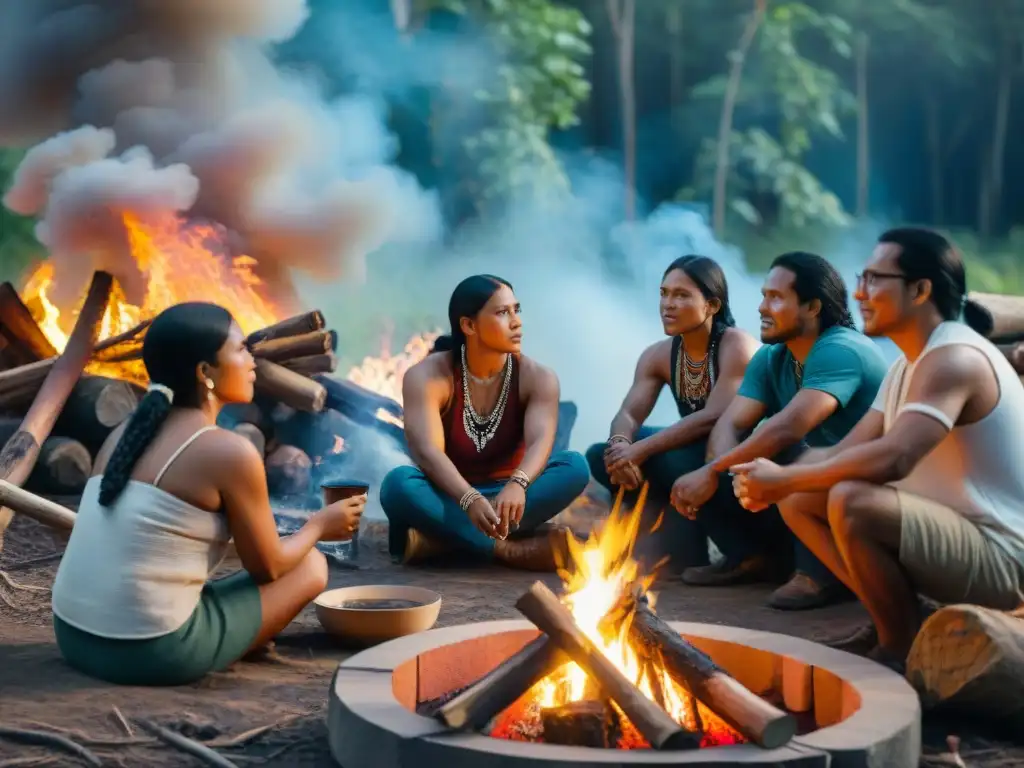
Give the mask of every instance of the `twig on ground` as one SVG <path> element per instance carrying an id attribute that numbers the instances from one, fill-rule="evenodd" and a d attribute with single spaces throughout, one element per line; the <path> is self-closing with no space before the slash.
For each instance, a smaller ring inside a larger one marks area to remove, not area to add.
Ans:
<path id="1" fill-rule="evenodd" d="M 0 768 L 34 768 L 38 766 L 48 765 L 57 762 L 59 758 L 52 756 L 36 756 L 32 757 L 21 757 L 0 761 Z"/>
<path id="2" fill-rule="evenodd" d="M 147 720 L 135 719 L 136 724 L 165 743 L 191 755 L 214 768 L 237 768 L 236 764 L 216 752 L 212 749 L 196 741 Z"/>
<path id="3" fill-rule="evenodd" d="M 123 729 L 128 737 L 134 736 L 133 730 L 124 716 L 117 706 L 113 706 L 113 713 L 116 719 Z"/>
<path id="4" fill-rule="evenodd" d="M 252 741 L 270 731 L 290 724 L 308 715 L 304 714 L 292 715 L 276 722 L 254 728 L 231 737 L 222 737 L 207 742 L 207 746 L 219 748 L 230 748 L 244 745 Z"/>
<path id="5" fill-rule="evenodd" d="M 49 588 L 37 586 L 21 584 L 15 581 L 4 571 L 0 570 L 0 579 L 13 590 L 41 592 L 50 592 Z"/>
<path id="6" fill-rule="evenodd" d="M 6 738 L 20 743 L 41 746 L 50 746 L 59 747 L 66 751 L 76 755 L 85 761 L 90 765 L 99 767 L 103 765 L 102 761 L 92 752 L 79 744 L 64 736 L 53 733 L 49 733 L 41 731 L 25 730 L 0 726 L 0 738 Z"/>

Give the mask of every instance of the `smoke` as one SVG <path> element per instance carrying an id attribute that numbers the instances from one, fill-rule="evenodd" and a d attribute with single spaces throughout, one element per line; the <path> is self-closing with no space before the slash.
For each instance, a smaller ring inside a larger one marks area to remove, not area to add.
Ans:
<path id="1" fill-rule="evenodd" d="M 128 249 L 121 218 L 129 212 L 145 222 L 177 214 L 214 220 L 232 230 L 268 275 L 282 276 L 295 267 L 323 280 L 364 274 L 364 256 L 386 242 L 428 240 L 439 235 L 440 223 L 434 198 L 391 164 L 396 147 L 384 126 L 382 104 L 368 97 L 327 101 L 315 80 L 274 65 L 268 46 L 290 40 L 309 18 L 306 0 L 35 0 L 31 3 L 4 3 L 0 13 L 0 142 L 12 147 L 32 144 L 3 201 L 14 212 L 39 216 L 37 234 L 56 266 L 58 296 L 77 296 L 95 269 L 111 271 L 122 283 L 130 302 L 141 303 L 145 284 Z"/>

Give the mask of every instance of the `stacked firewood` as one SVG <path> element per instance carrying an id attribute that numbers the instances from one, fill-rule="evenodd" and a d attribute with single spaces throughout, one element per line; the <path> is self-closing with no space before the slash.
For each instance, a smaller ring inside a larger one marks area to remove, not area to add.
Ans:
<path id="1" fill-rule="evenodd" d="M 250 439 L 265 457 L 271 492 L 279 497 L 310 493 L 315 466 L 326 456 L 339 453 L 353 424 L 382 431 L 400 449 L 404 444 L 401 425 L 402 408 L 392 400 L 330 376 L 337 367 L 337 333 L 326 328 L 323 313 L 313 310 L 252 333 L 247 340 L 257 361 L 256 399 L 251 405 L 225 409 L 224 424 Z M 39 458 L 25 485 L 27 489 L 49 496 L 78 495 L 92 471 L 93 460 L 109 434 L 131 414 L 145 391 L 141 382 L 127 372 L 123 378 L 114 365 L 140 360 L 147 322 L 125 333 L 99 342 L 93 351 L 91 370 L 111 371 L 107 376 L 88 372 L 77 381 L 53 428 L 40 447 Z M 18 430 L 59 355 L 13 287 L 3 283 L 0 287 L 0 444 L 5 444 Z"/>

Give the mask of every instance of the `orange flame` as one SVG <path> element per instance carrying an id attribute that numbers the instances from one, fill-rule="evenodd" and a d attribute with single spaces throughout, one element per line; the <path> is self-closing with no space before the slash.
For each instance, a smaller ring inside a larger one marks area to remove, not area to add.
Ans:
<path id="1" fill-rule="evenodd" d="M 392 354 L 388 337 L 382 342 L 381 356 L 377 357 L 365 357 L 361 364 L 351 369 L 347 376 L 348 380 L 402 404 L 402 381 L 407 370 L 427 356 L 440 333 L 435 331 L 414 335 L 406 344 L 402 353 Z M 381 419 L 401 425 L 400 420 L 385 411 L 381 411 L 376 415 Z"/>
<path id="2" fill-rule="evenodd" d="M 226 230 L 216 225 L 188 222 L 171 215 L 157 222 L 144 222 L 130 214 L 124 214 L 123 220 L 131 253 L 146 279 L 146 293 L 141 307 L 129 303 L 119 286 L 115 286 L 100 328 L 100 340 L 123 333 L 174 304 L 190 301 L 210 301 L 222 305 L 231 312 L 245 334 L 272 324 L 280 318 L 276 309 L 261 293 L 261 281 L 252 270 L 256 260 L 244 255 L 232 256 L 226 250 Z M 26 281 L 21 294 L 43 332 L 59 352 L 66 346 L 71 326 L 81 306 L 65 312 L 51 301 L 50 290 L 55 275 L 52 262 L 42 262 Z M 140 360 L 117 363 L 92 363 L 88 371 L 145 382 L 147 378 Z"/>

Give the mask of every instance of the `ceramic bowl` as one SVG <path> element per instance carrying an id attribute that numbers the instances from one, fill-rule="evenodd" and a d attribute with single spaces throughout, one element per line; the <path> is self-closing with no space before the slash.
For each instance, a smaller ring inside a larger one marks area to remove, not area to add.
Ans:
<path id="1" fill-rule="evenodd" d="M 315 601 L 315 609 L 318 620 L 328 633 L 351 644 L 370 645 L 430 629 L 438 618 L 442 600 L 441 595 L 431 590 L 419 587 L 391 585 L 339 587 L 322 593 Z M 345 604 L 356 601 L 409 601 L 418 605 L 405 607 L 350 607 Z"/>

